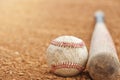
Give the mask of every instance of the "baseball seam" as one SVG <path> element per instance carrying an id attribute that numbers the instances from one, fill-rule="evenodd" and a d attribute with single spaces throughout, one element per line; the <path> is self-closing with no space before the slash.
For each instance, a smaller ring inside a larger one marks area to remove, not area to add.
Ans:
<path id="1" fill-rule="evenodd" d="M 75 43 L 71 42 L 72 43 L 68 42 L 64 42 L 52 41 L 51 44 L 56 46 L 63 47 L 67 47 L 76 48 L 80 48 L 84 46 L 84 43 L 83 42 L 79 43 Z"/>
<path id="2" fill-rule="evenodd" d="M 80 66 L 81 65 L 77 63 L 67 62 L 66 63 L 64 62 L 62 63 L 52 64 L 51 67 L 51 72 L 55 72 L 57 69 L 68 68 L 68 69 L 71 68 L 75 69 L 79 71 L 81 71 L 85 69 L 84 67 Z"/>

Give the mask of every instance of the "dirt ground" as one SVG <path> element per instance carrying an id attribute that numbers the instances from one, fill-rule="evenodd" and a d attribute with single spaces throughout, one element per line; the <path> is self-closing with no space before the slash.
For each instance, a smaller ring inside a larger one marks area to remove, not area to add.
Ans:
<path id="1" fill-rule="evenodd" d="M 104 11 L 106 16 L 105 17 L 106 24 L 112 36 L 120 59 L 120 34 L 120 0 L 0 0 L 0 80 L 91 80 L 87 72 L 85 72 L 74 77 L 60 77 L 50 73 L 48 67 L 46 63 L 46 53 L 45 53 L 47 48 L 50 43 L 50 41 L 59 36 L 64 35 L 72 35 L 80 38 L 84 40 L 87 46 L 87 47 L 89 51 L 91 36 L 94 29 L 95 20 L 94 19 L 94 13 L 95 11 L 100 9 Z"/>

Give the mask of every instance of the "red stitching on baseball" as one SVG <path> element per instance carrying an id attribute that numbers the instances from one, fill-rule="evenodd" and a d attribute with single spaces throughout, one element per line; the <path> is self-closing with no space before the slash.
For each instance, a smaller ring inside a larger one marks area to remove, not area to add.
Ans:
<path id="1" fill-rule="evenodd" d="M 51 72 L 55 72 L 55 70 L 63 68 L 69 68 L 78 69 L 76 70 L 81 71 L 85 69 L 86 68 L 82 67 L 78 64 L 77 63 L 73 63 L 67 62 L 68 63 L 56 64 L 51 65 Z"/>
<path id="2" fill-rule="evenodd" d="M 66 47 L 79 48 L 83 47 L 84 45 L 84 43 L 83 42 L 79 43 L 75 43 L 71 42 L 73 43 L 63 42 L 52 41 L 51 44 L 53 45 L 63 47 L 61 46 Z"/>

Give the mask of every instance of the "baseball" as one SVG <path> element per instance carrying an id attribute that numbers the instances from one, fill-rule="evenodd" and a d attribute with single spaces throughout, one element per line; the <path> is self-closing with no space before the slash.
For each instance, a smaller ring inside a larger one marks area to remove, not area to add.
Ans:
<path id="1" fill-rule="evenodd" d="M 82 42 L 84 41 L 80 39 L 73 36 L 61 36 L 57 38 L 52 41 L 49 46 L 47 50 L 47 59 L 48 65 L 50 68 L 51 72 L 52 72 L 58 75 L 63 76 L 72 76 L 76 75 L 84 70 L 88 59 L 88 52 L 84 42 Z"/>

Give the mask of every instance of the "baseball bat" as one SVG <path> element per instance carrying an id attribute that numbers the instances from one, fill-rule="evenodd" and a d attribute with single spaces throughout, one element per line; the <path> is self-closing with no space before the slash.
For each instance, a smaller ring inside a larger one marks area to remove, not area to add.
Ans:
<path id="1" fill-rule="evenodd" d="M 97 11 L 95 14 L 96 21 L 95 28 L 93 33 L 90 47 L 90 51 L 87 67 L 90 74 L 93 79 L 94 80 L 120 80 L 120 65 L 116 50 L 116 49 L 113 42 L 112 38 L 107 28 L 106 27 L 104 20 L 104 13 L 101 11 Z"/>

